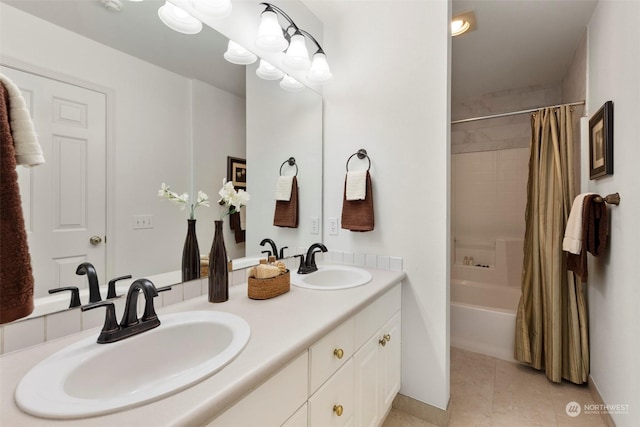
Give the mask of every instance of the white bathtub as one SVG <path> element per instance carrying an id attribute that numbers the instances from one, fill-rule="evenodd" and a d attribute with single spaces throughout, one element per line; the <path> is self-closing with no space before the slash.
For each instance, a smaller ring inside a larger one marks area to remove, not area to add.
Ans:
<path id="1" fill-rule="evenodd" d="M 513 360 L 513 354 L 515 330 L 515 315 L 521 292 L 519 280 L 522 266 L 522 241 L 497 239 L 495 243 L 495 250 L 490 268 L 474 267 L 457 264 L 452 265 L 450 289 L 451 295 L 450 326 L 451 346 L 511 361 Z M 465 248 L 457 247 L 458 258 Z M 476 257 L 483 255 L 477 251 L 472 255 Z"/>
<path id="2" fill-rule="evenodd" d="M 513 360 L 513 355 L 515 328 L 515 315 L 520 295 L 520 289 L 460 280 L 451 279 L 451 298 L 450 321 L 451 345 L 454 347 L 511 361 Z"/>

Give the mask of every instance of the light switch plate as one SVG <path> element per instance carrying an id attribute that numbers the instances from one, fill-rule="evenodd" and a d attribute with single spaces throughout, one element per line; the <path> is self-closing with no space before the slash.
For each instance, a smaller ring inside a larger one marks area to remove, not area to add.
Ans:
<path id="1" fill-rule="evenodd" d="M 332 218 L 328 218 L 329 234 L 330 235 L 338 235 L 338 219 L 334 217 Z"/>

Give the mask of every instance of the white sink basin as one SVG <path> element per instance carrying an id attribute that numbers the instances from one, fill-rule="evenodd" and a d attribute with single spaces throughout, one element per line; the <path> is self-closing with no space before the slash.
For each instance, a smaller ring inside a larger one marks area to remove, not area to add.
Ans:
<path id="1" fill-rule="evenodd" d="M 250 337 L 250 327 L 242 318 L 228 313 L 212 311 L 196 311 L 160 315 L 160 327 L 111 344 L 96 344 L 97 335 L 79 341 L 52 355 L 34 367 L 23 377 L 15 392 L 16 403 L 25 412 L 44 418 L 79 418 L 110 413 L 141 405 L 180 391 L 212 375 L 230 362 L 242 351 Z"/>
<path id="2" fill-rule="evenodd" d="M 319 266 L 316 272 L 301 275 L 296 273 L 291 275 L 291 284 L 295 286 L 311 289 L 324 290 L 334 290 L 351 288 L 363 285 L 369 282 L 372 278 L 372 274 L 363 269 L 351 266 L 335 265 L 328 265 L 326 266 Z"/>

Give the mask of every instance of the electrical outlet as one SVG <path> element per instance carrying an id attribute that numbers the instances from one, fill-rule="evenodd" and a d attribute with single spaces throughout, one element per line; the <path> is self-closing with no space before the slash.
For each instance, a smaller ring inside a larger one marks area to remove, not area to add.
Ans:
<path id="1" fill-rule="evenodd" d="M 133 229 L 148 229 L 153 228 L 153 215 L 134 215 L 133 218 Z"/>
<path id="2" fill-rule="evenodd" d="M 319 218 L 317 217 L 311 217 L 311 234 L 319 234 Z"/>
<path id="3" fill-rule="evenodd" d="M 335 218 L 328 218 L 329 235 L 338 235 L 338 219 L 334 217 Z"/>

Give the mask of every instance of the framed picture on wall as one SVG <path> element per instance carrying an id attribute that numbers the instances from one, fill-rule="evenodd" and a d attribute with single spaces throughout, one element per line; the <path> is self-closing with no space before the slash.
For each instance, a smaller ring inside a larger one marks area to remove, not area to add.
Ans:
<path id="1" fill-rule="evenodd" d="M 600 178 L 604 176 L 613 174 L 613 105 L 612 101 L 607 101 L 593 116 L 589 121 L 589 150 L 590 178 L 591 180 Z"/>
<path id="2" fill-rule="evenodd" d="M 246 189 L 246 159 L 237 158 L 228 156 L 228 162 L 227 181 L 232 182 L 235 188 L 239 188 Z"/>

